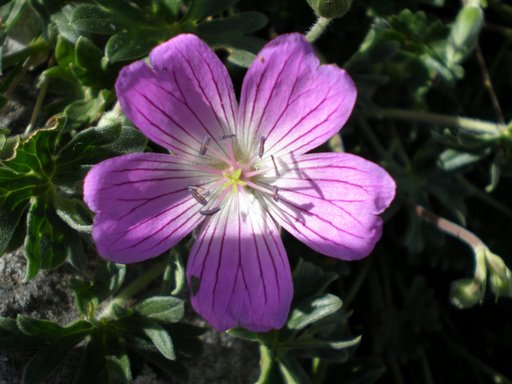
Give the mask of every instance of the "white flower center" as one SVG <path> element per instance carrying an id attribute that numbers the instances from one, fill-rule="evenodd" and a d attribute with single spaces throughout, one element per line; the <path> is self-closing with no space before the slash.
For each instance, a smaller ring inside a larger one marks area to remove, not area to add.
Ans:
<path id="1" fill-rule="evenodd" d="M 237 145 L 235 135 L 225 135 L 215 142 L 219 146 L 214 146 L 210 137 L 205 138 L 198 153 L 205 158 L 205 164 L 208 164 L 205 171 L 214 175 L 218 179 L 210 191 L 202 188 L 193 186 L 189 187 L 190 192 L 197 202 L 205 207 L 200 213 L 207 215 L 212 215 L 220 210 L 223 201 L 229 193 L 234 194 L 242 190 L 253 193 L 257 192 L 271 196 L 277 202 L 279 198 L 278 193 L 278 188 L 262 181 L 273 168 L 276 176 L 280 175 L 274 158 L 271 154 L 272 166 L 268 167 L 268 161 L 263 161 L 265 139 L 261 138 L 258 154 L 251 154 L 243 153 Z"/>

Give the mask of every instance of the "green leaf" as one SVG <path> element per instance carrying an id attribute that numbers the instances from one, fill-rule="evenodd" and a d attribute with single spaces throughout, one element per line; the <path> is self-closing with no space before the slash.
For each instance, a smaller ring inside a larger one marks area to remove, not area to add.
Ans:
<path id="1" fill-rule="evenodd" d="M 24 333 L 28 335 L 35 335 L 56 336 L 54 337 L 63 336 L 64 328 L 60 325 L 52 321 L 48 320 L 44 320 L 36 319 L 28 317 L 21 315 L 17 315 L 16 321 L 18 328 Z"/>
<path id="2" fill-rule="evenodd" d="M 108 262 L 100 265 L 93 278 L 93 292 L 100 302 L 114 295 L 121 286 L 124 280 L 126 273 L 126 267 L 125 265 Z"/>
<path id="3" fill-rule="evenodd" d="M 99 372 L 103 369 L 105 362 L 105 355 L 101 344 L 103 339 L 97 334 L 100 332 L 94 332 L 86 345 L 75 377 L 73 383 L 76 384 L 87 384 L 99 382 L 98 377 Z"/>
<path id="4" fill-rule="evenodd" d="M 88 97 L 76 101 L 66 106 L 62 114 L 66 117 L 66 123 L 63 130 L 67 132 L 79 129 L 85 125 L 89 124 L 97 119 L 104 110 L 108 103 L 111 95 L 110 91 L 106 90 L 102 90 L 96 97 Z"/>
<path id="5" fill-rule="evenodd" d="M 81 184 L 87 170 L 85 166 L 94 164 L 102 160 L 121 154 L 135 152 L 142 152 L 146 145 L 147 139 L 123 117 L 116 116 L 112 111 L 104 115 L 101 120 L 99 125 L 82 131 L 78 134 L 59 151 L 57 158 L 56 171 L 53 179 L 56 184 L 74 190 L 77 183 Z"/>
<path id="6" fill-rule="evenodd" d="M 175 381 L 177 379 L 184 383 L 189 382 L 189 377 L 187 369 L 184 364 L 178 361 L 170 361 L 161 355 L 157 353 L 153 353 L 148 351 L 137 351 L 148 363 L 157 368 L 157 370 L 161 372 L 171 380 Z"/>
<path id="7" fill-rule="evenodd" d="M 175 19 L 178 17 L 181 5 L 182 5 L 182 0 L 161 0 L 162 5 L 166 8 Z"/>
<path id="8" fill-rule="evenodd" d="M 184 302 L 180 299 L 168 296 L 156 296 L 147 299 L 133 307 L 141 315 L 154 320 L 171 323 L 178 322 L 184 315 Z"/>
<path id="9" fill-rule="evenodd" d="M 49 187 L 48 180 L 54 169 L 52 156 L 56 132 L 52 130 L 39 130 L 18 145 L 13 157 L 3 162 L 0 170 L 0 253 L 5 250 L 28 205 L 29 199 L 45 192 Z"/>
<path id="10" fill-rule="evenodd" d="M 14 157 L 15 153 L 16 150 L 20 142 L 20 138 L 18 134 L 14 136 L 10 136 L 5 139 L 5 141 L 0 149 L 0 160 L 10 159 L 10 158 Z"/>
<path id="11" fill-rule="evenodd" d="M 138 5 L 136 2 L 132 1 L 128 2 L 124 0 L 93 0 L 97 3 L 110 12 L 114 14 L 118 18 L 123 20 L 129 25 L 136 25 L 144 23 L 146 14 Z"/>
<path id="12" fill-rule="evenodd" d="M 0 317 L 0 334 L 5 332 L 6 333 L 15 332 L 19 329 L 18 328 L 16 320 L 9 318 L 1 316 Z"/>
<path id="13" fill-rule="evenodd" d="M 484 20 L 483 12 L 481 8 L 472 6 L 466 6 L 458 14 L 455 22 L 452 26 L 448 40 L 448 44 L 446 48 L 446 55 L 448 63 L 453 66 L 460 63 L 468 54 L 472 52 L 478 41 L 478 39 Z"/>
<path id="14" fill-rule="evenodd" d="M 60 35 L 71 43 L 75 43 L 80 36 L 79 32 L 72 23 L 72 16 L 75 6 L 76 5 L 68 4 L 59 11 L 55 13 L 51 16 L 51 20 L 54 22 L 57 27 L 58 31 Z"/>
<path id="15" fill-rule="evenodd" d="M 232 6 L 240 0 L 219 0 L 215 1 L 205 0 L 192 0 L 188 13 L 185 18 L 187 20 L 191 20 L 195 21 L 206 18 L 206 17 L 215 15 Z"/>
<path id="16" fill-rule="evenodd" d="M 293 279 L 295 290 L 294 297 L 295 295 L 295 301 L 300 301 L 304 300 L 310 296 L 323 293 L 328 286 L 334 281 L 338 279 L 338 274 L 332 271 L 327 272 L 314 264 L 309 262 L 305 262 L 303 259 L 299 259 L 299 261 L 293 272 Z"/>
<path id="17" fill-rule="evenodd" d="M 87 322 L 82 320 L 78 320 L 65 326 L 62 326 L 52 321 L 32 318 L 22 315 L 17 315 L 16 322 L 17 326 L 21 331 L 27 335 L 36 335 L 50 337 L 59 337 L 77 334 L 86 333 L 91 330 L 91 325 Z"/>
<path id="18" fill-rule="evenodd" d="M 72 15 L 72 22 L 75 28 L 84 33 L 109 34 L 107 35 L 113 34 L 119 31 L 121 27 L 112 13 L 101 7 L 89 4 L 81 4 L 75 8 Z"/>
<path id="19" fill-rule="evenodd" d="M 470 166 L 476 163 L 486 156 L 490 151 L 485 151 L 477 153 L 473 153 L 455 150 L 453 149 L 447 149 L 441 153 L 438 160 L 438 164 L 441 169 L 448 172 L 460 170 L 463 168 Z"/>
<path id="20" fill-rule="evenodd" d="M 246 34 L 259 30 L 267 24 L 268 20 L 264 14 L 257 12 L 244 12 L 229 17 L 210 20 L 198 24 L 194 32 L 214 48 L 222 48 L 227 50 L 230 55 L 228 59 L 238 65 L 247 67 L 254 61 L 256 54 L 264 44 L 264 40 L 250 36 L 246 36 Z"/>
<path id="21" fill-rule="evenodd" d="M 55 50 L 55 58 L 57 62 L 60 67 L 69 69 L 71 64 L 72 64 L 76 61 L 75 54 L 75 49 L 73 44 L 59 35 L 57 39 Z"/>
<path id="22" fill-rule="evenodd" d="M 27 216 L 27 234 L 24 244 L 24 251 L 27 261 L 26 280 L 29 280 L 36 276 L 40 269 L 52 269 L 61 265 L 66 259 L 71 251 L 70 240 L 67 236 L 71 231 L 67 230 L 66 226 L 58 217 L 45 194 L 32 201 Z"/>
<path id="23" fill-rule="evenodd" d="M 27 349 L 31 349 L 46 345 L 48 340 L 47 338 L 39 336 L 29 336 L 25 334 L 18 331 L 19 332 L 13 332 L 4 336 L 0 336 L 0 351 L 15 351 Z"/>
<path id="24" fill-rule="evenodd" d="M 155 322 L 147 322 L 144 326 L 143 331 L 146 336 L 151 340 L 154 345 L 160 352 L 163 356 L 170 360 L 174 360 L 176 358 L 174 349 L 172 341 L 169 335 L 165 329 L 161 326 Z"/>
<path id="25" fill-rule="evenodd" d="M 245 340 L 255 342 L 259 342 L 261 339 L 259 334 L 258 333 L 249 331 L 243 328 L 242 328 L 236 327 L 238 328 L 233 328 L 227 331 L 228 334 L 235 337 Z"/>
<path id="26" fill-rule="evenodd" d="M 132 377 L 129 358 L 127 354 L 125 353 L 118 355 L 110 355 L 105 357 L 105 369 L 108 380 L 109 383 L 124 384 L 129 384 L 133 382 Z"/>
<path id="27" fill-rule="evenodd" d="M 90 233 L 92 226 L 92 214 L 82 200 L 75 198 L 66 197 L 59 193 L 55 193 L 53 196 L 53 202 L 58 216 L 68 225 L 75 230 L 84 233 Z"/>
<path id="28" fill-rule="evenodd" d="M 337 297 L 331 294 L 324 294 L 320 295 L 316 295 L 302 302 L 295 308 L 293 310 L 287 323 L 288 328 L 295 330 L 300 330 L 311 324 L 332 314 L 339 310 L 342 306 L 342 301 Z"/>
<path id="29" fill-rule="evenodd" d="M 302 367 L 297 361 L 295 357 L 289 355 L 282 358 L 279 362 L 279 368 L 284 379 L 284 382 L 288 384 L 308 384 L 312 383 L 310 379 Z"/>
<path id="30" fill-rule="evenodd" d="M 25 201 L 20 202 L 10 209 L 9 208 L 8 204 L 1 204 L 0 209 L 0 256 L 5 251 L 9 244 L 17 227 L 24 212 L 27 207 L 28 202 L 25 198 Z M 0 195 L 3 201 L 5 196 Z M 2 172 L 0 168 L 0 175 Z"/>
<path id="31" fill-rule="evenodd" d="M 77 39 L 75 46 L 75 54 L 76 60 L 71 66 L 73 72 L 82 85 L 94 87 L 96 89 L 100 89 L 104 86 L 108 86 L 108 74 L 103 70 L 102 65 L 103 52 L 90 40 L 82 36 Z"/>
<path id="32" fill-rule="evenodd" d="M 123 32 L 113 35 L 108 41 L 105 48 L 105 55 L 109 62 L 113 63 L 138 59 L 146 54 L 156 45 L 164 38 L 163 31 L 151 30 L 143 30 L 135 32 Z"/>
<path id="33" fill-rule="evenodd" d="M 35 384 L 39 383 L 47 377 L 58 365 L 75 345 L 79 343 L 85 336 L 85 334 L 80 334 L 63 337 L 48 346 L 41 349 L 28 361 L 24 368 L 22 378 L 22 384 Z"/>
<path id="34" fill-rule="evenodd" d="M 361 340 L 361 335 L 349 340 L 336 341 L 334 340 L 324 340 L 316 338 L 309 337 L 303 338 L 293 342 L 285 344 L 295 349 L 299 349 L 306 348 L 304 349 L 315 348 L 327 348 L 337 350 L 341 350 L 345 349 L 350 348 L 359 344 Z"/>

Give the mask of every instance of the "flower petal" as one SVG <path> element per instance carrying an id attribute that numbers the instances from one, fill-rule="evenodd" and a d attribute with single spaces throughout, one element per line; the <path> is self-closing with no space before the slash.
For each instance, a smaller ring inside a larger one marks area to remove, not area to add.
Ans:
<path id="1" fill-rule="evenodd" d="M 122 69 L 116 83 L 116 91 L 121 107 L 130 120 L 148 137 L 156 143 L 170 150 L 191 155 L 197 155 L 205 138 L 210 137 L 216 142 L 222 135 L 234 132 L 237 105 L 232 83 L 226 69 L 215 54 L 207 45 L 194 35 L 182 34 L 156 47 L 150 54 L 151 69 L 144 61 L 137 61 Z"/>
<path id="2" fill-rule="evenodd" d="M 276 225 L 253 196 L 242 191 L 228 198 L 221 211 L 205 221 L 189 258 L 187 269 L 187 276 L 192 292 L 192 304 L 195 310 L 217 329 L 224 330 L 238 326 L 254 331 L 264 331 L 282 327 L 287 318 L 293 293 L 290 269 L 285 251 Z"/>
<path id="3" fill-rule="evenodd" d="M 107 160 L 95 165 L 86 177 L 84 185 L 84 198 L 89 207 L 96 213 L 92 234 L 101 256 L 112 261 L 123 263 L 136 262 L 157 256 L 171 247 L 184 237 L 201 222 L 203 216 L 198 213 L 202 206 L 192 198 L 187 186 L 199 186 L 211 182 L 211 177 L 196 171 L 190 171 L 189 166 L 171 155 L 142 153 L 125 155 Z"/>
<path id="4" fill-rule="evenodd" d="M 278 187 L 279 199 L 277 203 L 269 199 L 269 208 L 272 215 L 286 230 L 313 249 L 323 254 L 346 260 L 360 259 L 370 253 L 381 236 L 382 220 L 378 215 L 388 207 L 394 198 L 396 186 L 394 181 L 386 171 L 376 164 L 354 155 L 338 153 L 313 153 L 278 161 L 282 176 L 273 185 Z"/>
<path id="5" fill-rule="evenodd" d="M 265 137 L 265 153 L 276 155 L 291 153 L 301 154 L 313 149 L 326 141 L 345 124 L 353 108 L 356 98 L 356 89 L 350 77 L 344 70 L 332 65 L 324 65 L 320 66 L 311 46 L 301 34 L 289 34 L 280 36 L 266 45 L 259 54 L 249 69 L 243 83 L 240 106 L 239 125 L 244 144 L 251 152 L 257 151 L 260 139 Z"/>

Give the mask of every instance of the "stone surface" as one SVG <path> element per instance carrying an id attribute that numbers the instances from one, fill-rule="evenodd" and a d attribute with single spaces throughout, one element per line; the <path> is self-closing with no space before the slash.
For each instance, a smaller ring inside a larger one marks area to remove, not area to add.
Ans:
<path id="1" fill-rule="evenodd" d="M 247 384 L 256 382 L 259 371 L 259 354 L 257 344 L 235 338 L 225 333 L 221 333 L 214 330 L 210 330 L 201 337 L 204 343 L 204 352 L 202 357 L 188 364 L 190 379 L 190 384 L 206 384 L 210 383 L 221 384 Z M 202 325 L 207 326 L 204 322 Z"/>
<path id="2" fill-rule="evenodd" d="M 69 287 L 70 280 L 79 276 L 69 265 L 64 265 L 53 271 L 41 271 L 31 282 L 23 282 L 25 271 L 25 260 L 21 249 L 0 257 L 0 316 L 15 318 L 20 313 L 29 316 L 57 321 L 62 324 L 75 320 L 80 316 L 74 306 L 73 292 Z M 204 352 L 199 358 L 186 363 L 189 370 L 190 384 L 246 384 L 255 382 L 258 376 L 259 364 L 258 349 L 256 345 L 210 329 L 202 337 Z M 15 384 L 20 382 L 23 367 L 34 352 L 30 351 L 0 353 L 0 384 Z M 74 349 L 44 383 L 49 384 L 68 384 L 72 382 L 80 361 L 81 349 L 79 347 Z M 172 382 L 159 376 L 157 372 L 146 364 L 133 374 L 135 384 L 172 384 Z M 208 328 L 207 323 L 197 317 L 193 312 L 189 311 L 185 321 Z M 143 272 L 143 265 L 133 266 L 137 273 Z"/>
<path id="3" fill-rule="evenodd" d="M 42 271 L 35 278 L 28 282 L 23 282 L 26 262 L 21 249 L 7 254 L 0 258 L 0 316 L 15 318 L 18 314 L 22 314 L 33 317 L 57 321 L 62 324 L 72 321 L 79 316 L 74 306 L 72 291 L 69 287 L 69 281 L 78 276 L 70 266 L 65 265 L 54 271 Z M 31 351 L 24 351 L 20 352 L 0 352 L 0 384 L 14 384 L 20 382 L 23 366 L 34 352 Z M 73 372 L 78 363 L 80 357 L 78 351 L 72 351 L 58 369 L 45 383 L 72 383 Z"/>
<path id="4" fill-rule="evenodd" d="M 11 96 L 1 112 L 0 117 L 0 126 L 8 127 L 12 134 L 20 134 L 24 132 L 30 121 L 32 110 L 37 94 L 37 90 L 33 85 L 37 78 L 31 73 L 27 73 L 22 81 L 17 86 L 12 96 Z"/>

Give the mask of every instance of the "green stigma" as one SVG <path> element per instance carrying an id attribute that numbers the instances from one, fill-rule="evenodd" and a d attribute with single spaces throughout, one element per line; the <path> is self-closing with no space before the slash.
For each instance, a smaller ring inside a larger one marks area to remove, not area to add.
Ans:
<path id="1" fill-rule="evenodd" d="M 223 175 L 228 181 L 225 182 L 222 187 L 224 189 L 228 188 L 231 186 L 233 194 L 237 192 L 237 187 L 238 185 L 242 186 L 242 187 L 247 185 L 247 183 L 242 180 L 240 180 L 240 178 L 242 174 L 242 169 L 238 169 L 234 171 L 230 173 L 231 172 L 224 172 Z"/>

